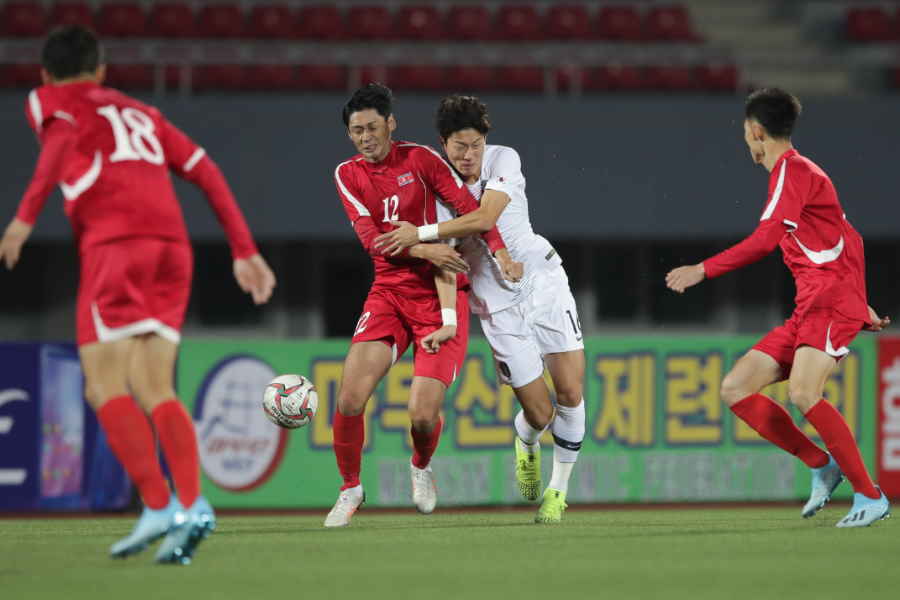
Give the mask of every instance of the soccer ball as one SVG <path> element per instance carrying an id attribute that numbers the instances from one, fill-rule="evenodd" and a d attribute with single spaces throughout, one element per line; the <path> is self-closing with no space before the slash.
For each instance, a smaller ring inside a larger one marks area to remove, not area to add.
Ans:
<path id="1" fill-rule="evenodd" d="M 308 424 L 316 414 L 318 403 L 318 397 L 314 385 L 306 378 L 299 375 L 290 374 L 276 377 L 267 385 L 264 391 L 262 406 L 266 416 L 275 424 L 286 429 L 294 429 L 302 427 Z"/>

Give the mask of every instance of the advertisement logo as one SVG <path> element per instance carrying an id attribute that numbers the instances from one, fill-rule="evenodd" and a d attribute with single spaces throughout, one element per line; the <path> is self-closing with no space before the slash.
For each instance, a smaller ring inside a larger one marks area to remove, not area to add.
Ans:
<path id="1" fill-rule="evenodd" d="M 264 483 L 276 470 L 283 456 L 287 440 L 287 431 L 272 424 L 266 417 L 261 406 L 263 390 L 276 373 L 267 363 L 252 355 L 233 355 L 224 358 L 209 370 L 200 388 L 195 402 L 194 417 L 198 437 L 201 466 L 211 481 L 221 488 L 235 492 L 249 491 Z"/>
<path id="2" fill-rule="evenodd" d="M 18 486 L 23 484 L 27 475 L 27 470 L 23 468 L 0 468 L 0 485 L 11 486 Z M 8 403 L 15 402 L 26 402 L 30 399 L 27 390 L 13 388 L 11 389 L 0 390 L 0 407 Z M 12 416 L 0 416 L 0 435 L 10 434 L 13 428 L 15 420 Z"/>
<path id="3" fill-rule="evenodd" d="M 881 341 L 879 352 L 880 372 L 878 411 L 877 460 L 878 482 L 885 493 L 892 498 L 900 497 L 900 339 L 885 339 Z"/>

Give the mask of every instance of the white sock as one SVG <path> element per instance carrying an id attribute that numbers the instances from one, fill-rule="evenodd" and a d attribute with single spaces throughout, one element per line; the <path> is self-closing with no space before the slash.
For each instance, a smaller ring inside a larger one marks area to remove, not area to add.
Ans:
<path id="1" fill-rule="evenodd" d="M 538 443 L 543 431 L 533 428 L 528 422 L 524 415 L 524 411 L 520 410 L 516 416 L 514 421 L 517 434 L 519 438 L 528 450 L 533 450 Z"/>
<path id="2" fill-rule="evenodd" d="M 551 426 L 554 439 L 554 458 L 551 479 L 548 487 L 563 492 L 567 492 L 568 482 L 582 444 L 585 433 L 585 409 L 583 399 L 576 408 L 559 405 Z"/>

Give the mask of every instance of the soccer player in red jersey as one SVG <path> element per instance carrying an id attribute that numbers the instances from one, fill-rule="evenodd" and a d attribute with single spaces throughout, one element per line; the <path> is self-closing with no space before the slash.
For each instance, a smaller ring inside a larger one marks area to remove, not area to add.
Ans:
<path id="1" fill-rule="evenodd" d="M 443 325 L 458 324 L 456 335 L 448 340 L 442 325 L 442 312 L 435 284 L 435 267 L 460 274 L 469 267 L 456 251 L 444 244 L 418 244 L 396 257 L 385 256 L 372 245 L 376 236 L 393 228 L 392 222 L 404 221 L 436 228 L 440 212 L 446 210 L 444 203 L 460 214 L 477 210 L 477 203 L 454 171 L 429 147 L 391 140 L 397 123 L 392 111 L 392 91 L 379 84 L 370 84 L 356 91 L 343 109 L 343 119 L 349 137 L 360 154 L 338 165 L 334 174 L 337 191 L 357 235 L 374 262 L 375 278 L 359 319 L 345 363 L 333 425 L 334 449 L 343 484 L 337 501 L 325 520 L 325 527 L 347 526 L 364 499 L 360 476 L 364 429 L 363 411 L 376 386 L 412 342 L 414 350 L 414 375 L 410 390 L 409 410 L 414 451 L 410 467 L 414 502 L 421 513 L 431 513 L 437 500 L 430 462 L 439 440 L 442 426 L 440 411 L 446 389 L 451 385 L 464 360 L 468 333 L 467 279 L 460 275 L 455 311 L 443 312 Z M 521 278 L 521 264 L 511 261 L 496 227 L 482 234 L 504 274 L 511 279 Z M 441 332 L 443 343 L 433 352 L 419 351 L 431 343 L 429 334 Z"/>
<path id="2" fill-rule="evenodd" d="M 240 287 L 258 304 L 268 301 L 276 281 L 257 249 L 240 210 L 220 170 L 205 152 L 154 108 L 101 85 L 105 71 L 99 43 L 90 31 L 73 25 L 51 32 L 42 51 L 44 85 L 30 92 L 26 106 L 27 119 L 42 144 L 37 166 L 16 214 L 0 241 L 0 259 L 13 269 L 53 186 L 59 184 L 78 247 L 81 267 L 76 313 L 77 341 L 86 384 L 86 394 L 113 451 L 140 492 L 145 508 L 131 535 L 111 546 L 112 557 L 123 557 L 140 551 L 165 534 L 156 561 L 187 564 L 197 543 L 215 527 L 214 511 L 200 494 L 198 446 L 192 419 L 177 399 L 173 383 L 174 365 L 191 283 L 193 260 L 184 219 L 169 176 L 170 170 L 202 188 L 227 234 L 234 259 L 234 273 Z M 150 415 L 178 493 L 172 496 L 157 457 Z"/>
<path id="3" fill-rule="evenodd" d="M 744 136 L 753 160 L 770 171 L 769 196 L 756 230 L 742 242 L 699 264 L 679 267 L 667 274 L 667 287 L 679 293 L 707 278 L 714 278 L 759 260 L 778 247 L 797 284 L 796 307 L 790 318 L 763 338 L 735 364 L 722 383 L 722 397 L 734 413 L 767 440 L 799 458 L 812 469 L 812 490 L 801 516 L 810 517 L 823 507 L 845 475 L 855 490 L 853 507 L 837 527 L 864 527 L 890 514 L 887 497 L 873 484 L 851 432 L 840 413 L 822 397 L 825 382 L 841 358 L 849 352 L 848 346 L 861 330 L 879 331 L 890 323 L 867 305 L 863 240 L 846 218 L 831 180 L 819 166 L 797 152 L 791 142 L 791 134 L 801 109 L 798 99 L 783 90 L 772 88 L 755 91 L 746 101 Z M 828 451 L 820 449 L 796 426 L 787 410 L 759 392 L 770 384 L 788 378 L 790 401 L 800 409 L 822 438 Z"/>

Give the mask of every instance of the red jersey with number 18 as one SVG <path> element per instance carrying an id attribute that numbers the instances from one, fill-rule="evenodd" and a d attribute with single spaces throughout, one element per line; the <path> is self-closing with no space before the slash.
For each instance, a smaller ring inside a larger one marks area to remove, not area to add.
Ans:
<path id="1" fill-rule="evenodd" d="M 170 169 L 203 189 L 226 232 L 235 258 L 245 258 L 257 252 L 252 237 L 232 195 L 218 169 L 201 148 L 171 123 L 156 109 L 121 93 L 92 81 L 38 87 L 29 94 L 26 109 L 28 121 L 42 143 L 42 155 L 31 184 L 22 201 L 17 217 L 30 224 L 35 222 L 52 187 L 59 184 L 65 199 L 65 212 L 69 216 L 81 251 L 115 240 L 131 238 L 153 238 L 187 243 L 188 237 L 181 209 L 169 173 Z"/>

